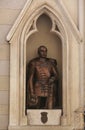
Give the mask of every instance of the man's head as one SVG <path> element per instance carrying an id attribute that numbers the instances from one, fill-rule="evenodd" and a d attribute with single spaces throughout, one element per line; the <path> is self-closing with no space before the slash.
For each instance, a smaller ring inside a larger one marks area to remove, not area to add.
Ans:
<path id="1" fill-rule="evenodd" d="M 39 57 L 44 58 L 48 57 L 47 56 L 47 48 L 46 47 L 42 45 L 42 46 L 39 47 L 38 50 Z"/>

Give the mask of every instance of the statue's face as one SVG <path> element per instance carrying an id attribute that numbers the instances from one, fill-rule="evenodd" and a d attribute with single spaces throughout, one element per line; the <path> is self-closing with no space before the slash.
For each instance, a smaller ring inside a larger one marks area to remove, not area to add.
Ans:
<path id="1" fill-rule="evenodd" d="M 39 50 L 39 56 L 42 58 L 46 58 L 47 56 L 47 48 L 45 47 L 41 47 Z"/>

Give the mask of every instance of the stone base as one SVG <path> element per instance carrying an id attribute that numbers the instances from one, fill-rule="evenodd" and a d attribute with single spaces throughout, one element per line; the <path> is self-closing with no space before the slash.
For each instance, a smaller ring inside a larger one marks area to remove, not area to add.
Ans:
<path id="1" fill-rule="evenodd" d="M 73 130 L 73 128 L 69 126 L 65 127 L 59 126 L 24 126 L 16 127 L 12 126 L 14 127 L 10 126 L 8 130 Z"/>
<path id="2" fill-rule="evenodd" d="M 49 125 L 60 125 L 61 124 L 60 120 L 61 122 L 61 112 L 62 110 L 61 109 L 53 110 L 44 109 L 36 110 L 37 109 L 34 110 L 30 109 L 32 110 L 28 109 L 27 111 L 28 125 L 46 125 L 44 126 Z"/>

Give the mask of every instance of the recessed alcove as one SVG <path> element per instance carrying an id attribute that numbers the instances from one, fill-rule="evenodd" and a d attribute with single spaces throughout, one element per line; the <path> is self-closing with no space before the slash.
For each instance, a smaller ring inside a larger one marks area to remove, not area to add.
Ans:
<path id="1" fill-rule="evenodd" d="M 26 46 L 26 63 L 28 64 L 30 60 L 36 57 L 37 57 L 37 50 L 39 46 L 43 45 L 47 47 L 48 51 L 47 57 L 50 58 L 56 59 L 57 61 L 57 66 L 59 74 L 59 79 L 57 89 L 56 98 L 57 108 L 62 108 L 62 42 L 58 35 L 51 31 L 52 29 L 53 24 L 51 20 L 48 15 L 44 14 L 43 14 L 37 19 L 36 24 L 37 32 L 36 32 L 31 35 L 30 36 L 27 41 Z M 57 28 L 58 32 L 59 30 L 57 26 L 56 24 L 55 29 Z M 31 25 L 31 27 L 31 32 L 33 29 Z"/>

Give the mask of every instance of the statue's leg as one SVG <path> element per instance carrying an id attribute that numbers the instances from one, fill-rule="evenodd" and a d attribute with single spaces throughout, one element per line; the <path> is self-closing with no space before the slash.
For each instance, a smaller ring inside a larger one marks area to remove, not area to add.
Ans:
<path id="1" fill-rule="evenodd" d="M 41 101 L 40 97 L 36 97 L 38 98 L 38 102 L 36 106 L 37 109 L 40 109 L 40 99 Z"/>

